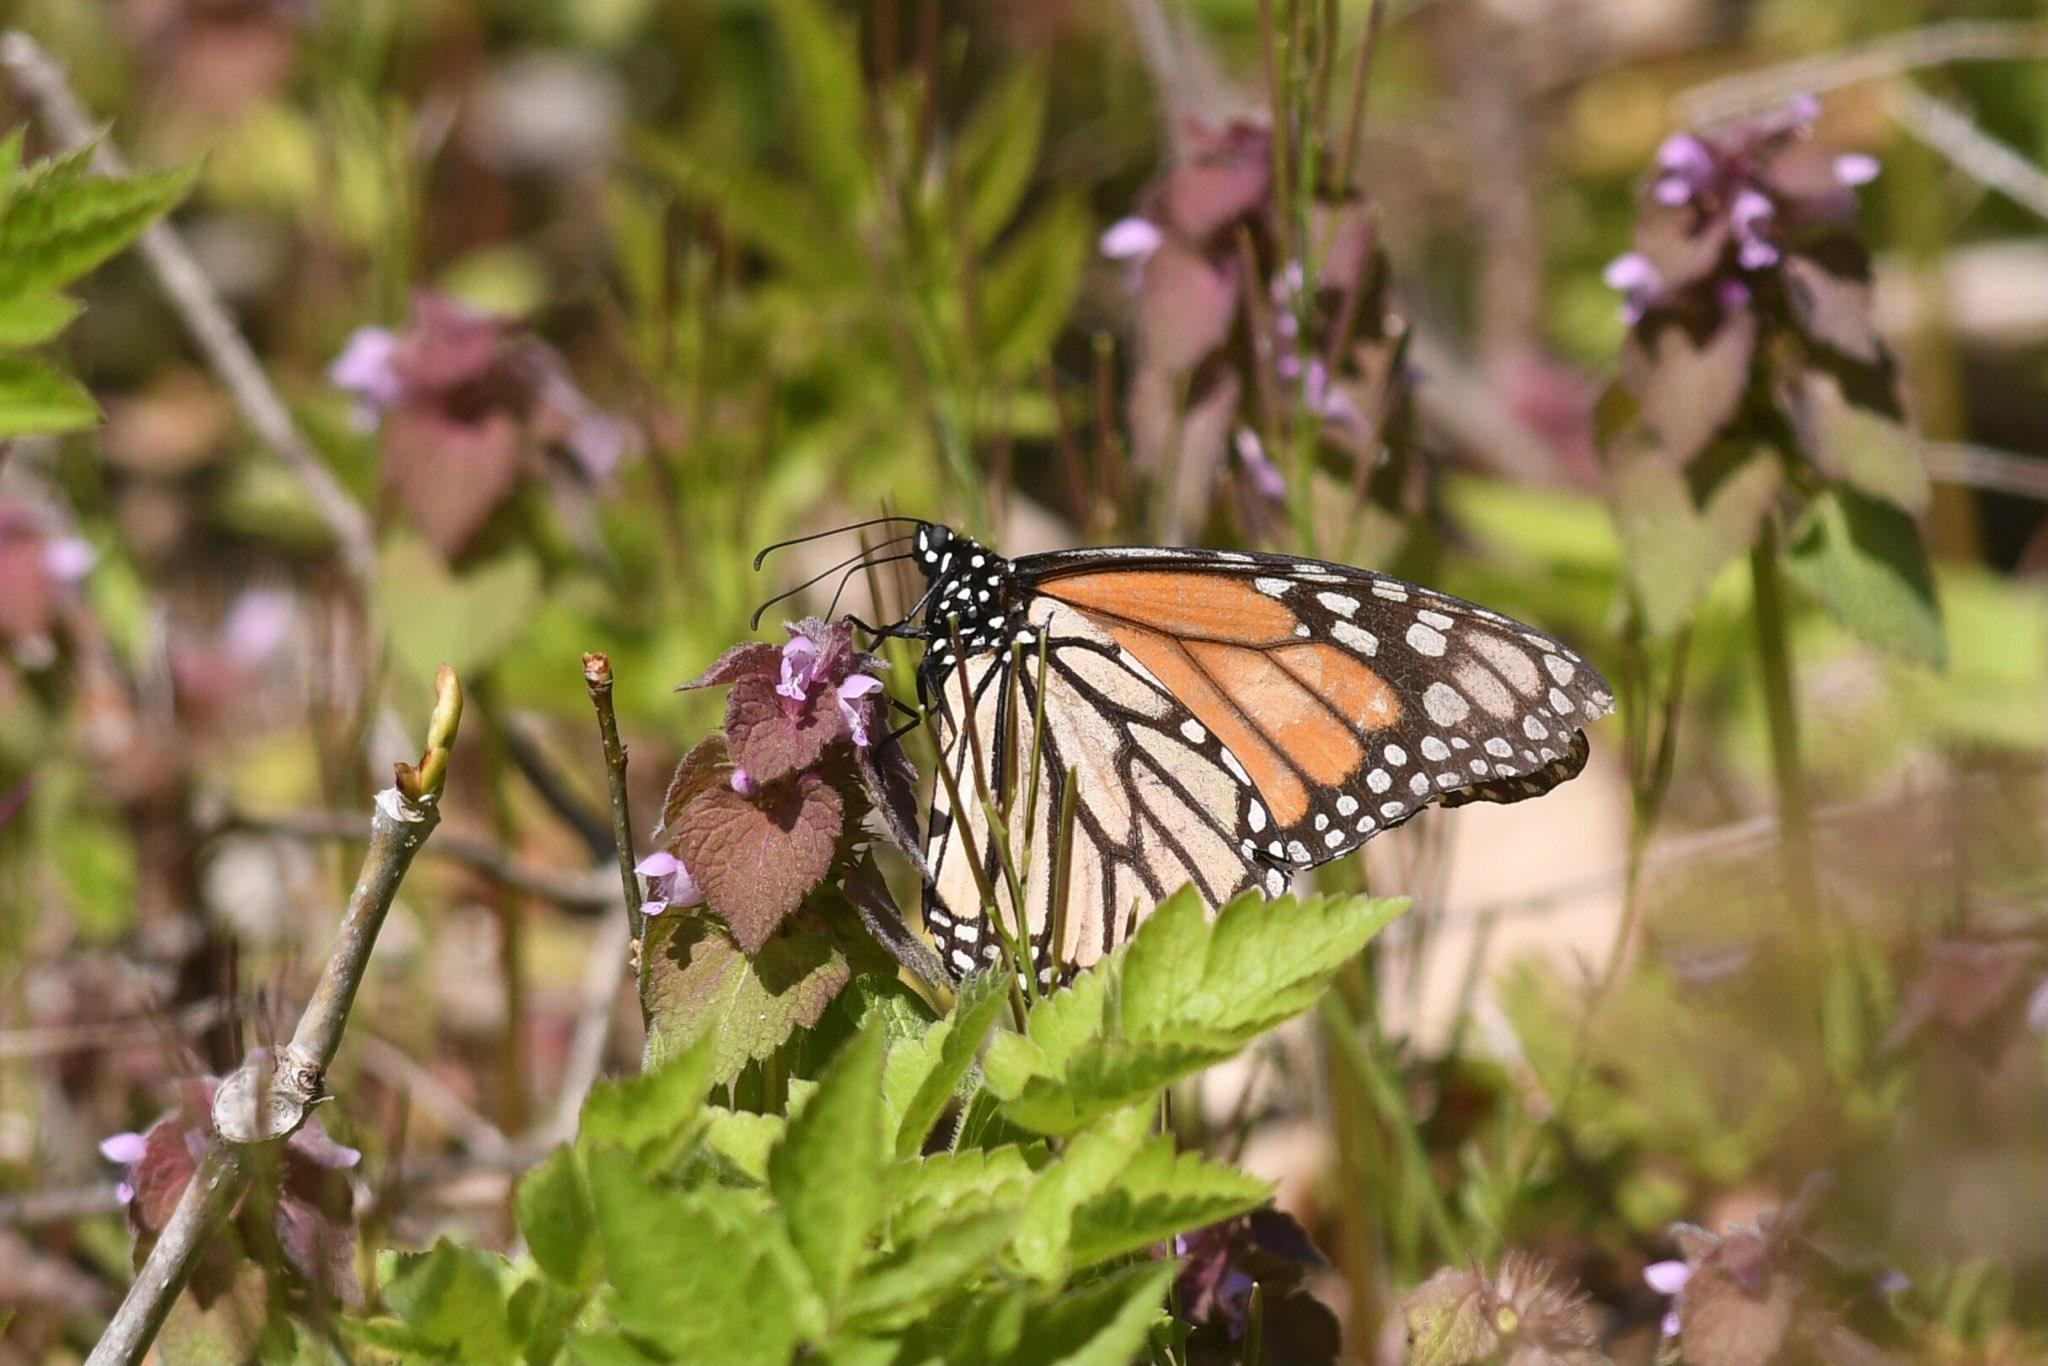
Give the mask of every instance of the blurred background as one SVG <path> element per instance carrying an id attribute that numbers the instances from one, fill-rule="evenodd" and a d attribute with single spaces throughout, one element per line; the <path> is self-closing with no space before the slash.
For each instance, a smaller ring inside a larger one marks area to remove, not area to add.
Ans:
<path id="1" fill-rule="evenodd" d="M 1616 1359 L 1650 1361 L 1668 1308 L 1678 1220 L 1721 1231 L 1806 1192 L 1796 1307 L 1908 1359 L 2006 1363 L 2048 1353 L 2048 522 L 2048 22 L 2024 0 L 1391 0 L 1127 0 L 585 0 L 17 0 L 10 14 L 63 64 L 84 107 L 137 166 L 200 165 L 174 224 L 325 466 L 374 527 L 374 554 L 355 558 L 296 468 L 251 428 L 139 255 L 117 257 L 79 287 L 85 310 L 55 349 L 105 409 L 97 430 L 0 447 L 0 1363 L 82 1357 L 130 1274 L 119 1170 L 100 1153 L 293 1020 L 338 917 L 368 796 L 417 742 L 437 662 L 456 666 L 473 701 L 438 834 L 382 936 L 325 1123 L 364 1156 L 353 1176 L 365 1247 L 510 1237 L 508 1186 L 601 1068 L 639 1056 L 582 651 L 610 652 L 641 812 L 716 711 L 674 688 L 747 632 L 751 609 L 831 558 L 750 564 L 768 541 L 892 510 L 948 521 L 1016 554 L 1074 544 L 1167 541 L 1308 552 L 1433 583 L 1564 636 L 1616 682 L 1624 715 L 1596 728 L 1586 775 L 1537 803 L 1427 814 L 1326 879 L 1418 898 L 1327 1009 L 1178 1107 L 1186 1134 L 1270 1177 L 1330 1260 L 1308 1285 L 1344 1321 L 1350 1359 L 1401 1359 L 1400 1299 L 1434 1271 L 1532 1251 L 1581 1288 Z M 1675 131 L 1761 112 L 1814 95 L 1816 139 L 1877 162 L 1859 193 L 1877 320 L 1923 443 L 1904 457 L 1930 573 L 1925 599 L 1760 575 L 1746 552 L 1758 528 L 1641 522 L 1595 409 L 1621 370 L 1630 320 L 1602 272 L 1633 243 L 1643 182 Z M 1267 366 L 1258 343 L 1328 304 L 1342 317 L 1323 361 Z M 1351 243 L 1350 268 L 1304 282 L 1284 229 L 1303 222 Z M 18 82 L 0 101 L 40 154 L 53 134 Z"/>

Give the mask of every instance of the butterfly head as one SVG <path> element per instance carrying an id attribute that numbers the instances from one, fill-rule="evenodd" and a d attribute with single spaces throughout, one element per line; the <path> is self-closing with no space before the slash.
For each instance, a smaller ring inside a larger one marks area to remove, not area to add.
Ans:
<path id="1" fill-rule="evenodd" d="M 978 542 L 942 524 L 919 524 L 913 540 L 912 559 L 927 580 L 923 631 L 934 665 L 950 663 L 956 643 L 969 654 L 1004 646 L 1018 635 L 1022 626 L 1015 573 L 1008 561 Z"/>

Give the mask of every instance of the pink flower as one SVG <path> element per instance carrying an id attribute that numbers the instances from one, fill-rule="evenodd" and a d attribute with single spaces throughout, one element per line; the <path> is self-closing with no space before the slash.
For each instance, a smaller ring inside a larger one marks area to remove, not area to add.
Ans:
<path id="1" fill-rule="evenodd" d="M 1274 501 L 1284 500 L 1286 493 L 1285 478 L 1264 451 L 1262 442 L 1256 432 L 1248 427 L 1240 427 L 1234 434 L 1233 442 L 1236 452 L 1259 493 Z"/>
<path id="2" fill-rule="evenodd" d="M 1661 1321 L 1661 1331 L 1665 1337 L 1675 1337 L 1680 1329 L 1680 1314 L 1684 1289 L 1692 1275 L 1692 1269 L 1686 1262 L 1678 1260 L 1665 1260 L 1646 1265 L 1643 1274 L 1646 1284 L 1656 1293 L 1669 1297 L 1671 1303 Z"/>
<path id="3" fill-rule="evenodd" d="M 819 652 L 816 643 L 806 636 L 796 634 L 782 647 L 780 680 L 775 689 L 776 693 L 794 702 L 801 703 L 807 699 L 810 688 L 817 675 Z"/>
<path id="4" fill-rule="evenodd" d="M 352 332 L 328 370 L 328 379 L 335 387 L 357 399 L 352 420 L 361 431 L 374 430 L 384 411 L 394 406 L 404 397 L 405 386 L 393 363 L 398 338 L 392 329 L 379 326 L 363 326 Z"/>
<path id="5" fill-rule="evenodd" d="M 644 916 L 657 916 L 671 907 L 687 908 L 702 904 L 705 898 L 697 883 L 681 860 L 672 853 L 662 850 L 649 855 L 635 866 L 635 872 L 646 880 L 647 898 L 639 908 Z"/>
<path id="6" fill-rule="evenodd" d="M 848 726 L 854 745 L 858 748 L 865 748 L 872 742 L 869 728 L 870 708 L 859 703 L 861 698 L 880 693 L 883 688 L 882 681 L 872 675 L 857 673 L 850 676 L 839 685 L 836 695 L 838 707 Z"/>
<path id="7" fill-rule="evenodd" d="M 1876 158 L 1864 153 L 1849 153 L 1836 156 L 1832 164 L 1835 176 L 1845 186 L 1856 187 L 1871 183 L 1880 173 L 1880 165 Z"/>
<path id="8" fill-rule="evenodd" d="M 1778 248 L 1762 234 L 1764 228 L 1775 216 L 1776 210 L 1768 196 L 1752 188 L 1746 188 L 1737 194 L 1730 209 L 1730 222 L 1738 242 L 1738 262 L 1746 270 L 1759 270 L 1776 264 L 1779 259 Z"/>
<path id="9" fill-rule="evenodd" d="M 1133 216 L 1120 219 L 1103 232 L 1099 241 L 1099 249 L 1108 259 L 1141 263 L 1152 255 L 1163 243 L 1163 233 L 1156 224 L 1142 217 Z"/>

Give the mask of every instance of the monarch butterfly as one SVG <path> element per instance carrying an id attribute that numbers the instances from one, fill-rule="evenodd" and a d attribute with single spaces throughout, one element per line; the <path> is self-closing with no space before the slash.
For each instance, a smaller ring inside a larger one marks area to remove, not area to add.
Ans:
<path id="1" fill-rule="evenodd" d="M 1612 691 L 1582 658 L 1555 639 L 1489 609 L 1386 576 L 1323 561 L 1261 553 L 1164 548 L 1073 549 L 1009 559 L 944 525 L 920 521 L 893 542 L 923 575 L 924 591 L 898 624 L 869 630 L 923 642 L 918 681 L 942 764 L 925 834 L 925 923 L 948 970 L 964 975 L 996 962 L 1002 949 L 985 904 L 991 894 L 1005 929 L 1026 928 L 1039 977 L 1067 976 L 1107 955 L 1163 896 L 1190 882 L 1213 907 L 1250 887 L 1278 896 L 1296 872 L 1342 856 L 1429 806 L 1532 798 L 1577 775 L 1589 757 L 1584 725 L 1612 710 Z M 1010 849 L 1054 850 L 1072 785 L 1072 843 L 1062 870 L 1049 855 L 1030 857 L 1017 886 L 1007 885 L 984 794 L 1007 793 Z"/>

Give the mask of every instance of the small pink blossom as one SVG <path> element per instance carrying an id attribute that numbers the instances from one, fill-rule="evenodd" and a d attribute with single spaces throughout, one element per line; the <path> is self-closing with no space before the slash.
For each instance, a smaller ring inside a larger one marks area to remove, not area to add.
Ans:
<path id="1" fill-rule="evenodd" d="M 1665 1337 L 1676 1337 L 1680 1330 L 1680 1313 L 1684 1290 L 1692 1275 L 1692 1269 L 1686 1262 L 1678 1260 L 1666 1260 L 1652 1263 L 1645 1267 L 1643 1275 L 1646 1284 L 1658 1294 L 1669 1297 L 1671 1302 L 1661 1321 L 1661 1331 Z"/>
<path id="2" fill-rule="evenodd" d="M 352 419 L 360 431 L 373 431 L 384 412 L 403 399 L 406 387 L 393 363 L 398 337 L 392 329 L 380 326 L 363 326 L 353 331 L 328 369 L 328 381 L 357 400 Z"/>
<path id="3" fill-rule="evenodd" d="M 816 676 L 819 660 L 819 652 L 816 644 L 806 636 L 796 634 L 782 648 L 780 680 L 775 689 L 776 693 L 799 704 L 806 700 L 810 688 Z"/>
<path id="4" fill-rule="evenodd" d="M 88 542 L 77 536 L 60 536 L 49 539 L 44 548 L 44 569 L 54 582 L 68 586 L 82 581 L 97 561 L 98 553 Z"/>
<path id="5" fill-rule="evenodd" d="M 1871 183 L 1880 174 L 1880 164 L 1875 157 L 1862 153 L 1847 153 L 1836 156 L 1832 164 L 1835 176 L 1844 186 L 1857 187 Z"/>
<path id="6" fill-rule="evenodd" d="M 758 785 L 747 771 L 741 767 L 735 767 L 729 780 L 729 784 L 734 792 L 743 797 L 752 797 L 758 790 Z"/>
<path id="7" fill-rule="evenodd" d="M 1265 452 L 1258 434 L 1249 427 L 1240 427 L 1234 435 L 1233 442 L 1236 451 L 1257 490 L 1264 496 L 1275 501 L 1285 500 L 1286 484 L 1284 477 Z"/>
<path id="8" fill-rule="evenodd" d="M 1119 220 L 1103 232 L 1099 241 L 1099 249 L 1104 256 L 1110 259 L 1141 264 L 1159 249 L 1165 239 L 1158 225 L 1143 217 L 1131 216 Z"/>
<path id="9" fill-rule="evenodd" d="M 702 904 L 704 899 L 703 893 L 683 862 L 670 852 L 663 850 L 649 855 L 635 866 L 635 872 L 646 880 L 647 898 L 639 908 L 644 916 L 657 916 L 672 907 L 687 908 Z"/>
<path id="10" fill-rule="evenodd" d="M 859 704 L 859 699 L 882 692 L 882 681 L 871 675 L 856 672 L 845 680 L 837 688 L 837 704 L 851 734 L 854 745 L 858 748 L 865 748 L 872 742 L 868 724 L 870 717 L 869 707 Z"/>

